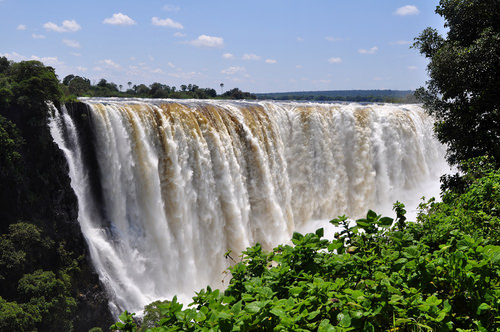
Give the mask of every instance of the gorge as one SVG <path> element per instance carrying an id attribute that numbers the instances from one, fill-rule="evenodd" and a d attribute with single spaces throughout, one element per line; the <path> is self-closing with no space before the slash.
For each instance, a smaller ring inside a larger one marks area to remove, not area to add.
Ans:
<path id="1" fill-rule="evenodd" d="M 78 199 L 78 219 L 95 267 L 110 296 L 110 309 L 115 316 L 124 310 L 139 312 L 150 301 L 170 298 L 176 294 L 187 303 L 193 292 L 208 285 L 223 287 L 228 277 L 222 273 L 229 266 L 223 255 L 230 249 L 235 255 L 258 241 L 267 249 L 289 240 L 293 231 L 306 229 L 317 220 L 332 218 L 344 214 L 356 219 L 372 208 L 379 213 L 390 214 L 392 203 L 397 199 L 404 203 L 417 201 L 426 189 L 433 188 L 438 192 L 439 178 L 445 168 L 444 149 L 433 136 L 432 121 L 418 105 L 370 104 L 371 105 L 323 103 L 170 100 L 99 98 L 80 98 L 81 103 L 68 104 L 60 110 L 54 110 L 49 125 L 53 139 L 64 153 L 69 166 L 71 185 Z"/>

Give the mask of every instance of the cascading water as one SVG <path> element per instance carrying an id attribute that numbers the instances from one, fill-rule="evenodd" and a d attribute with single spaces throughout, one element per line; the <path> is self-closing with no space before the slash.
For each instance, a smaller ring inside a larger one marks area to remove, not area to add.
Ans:
<path id="1" fill-rule="evenodd" d="M 229 249 L 237 253 L 258 241 L 267 249 L 288 241 L 294 230 L 307 228 L 314 220 L 330 218 L 345 214 L 355 218 L 373 209 L 380 213 L 390 213 L 390 206 L 397 199 L 404 202 L 431 182 L 435 189 L 444 164 L 444 149 L 433 137 L 431 119 L 416 105 L 307 104 L 300 103 L 149 100 L 140 99 L 81 99 L 87 106 L 92 135 L 92 148 L 97 166 L 94 170 L 86 161 L 77 127 L 65 108 L 55 113 L 50 123 L 53 138 L 67 156 L 73 188 L 79 200 L 79 220 L 97 271 L 110 293 L 112 310 L 116 314 L 123 310 L 140 311 L 145 304 L 177 294 L 186 301 L 198 290 L 208 285 L 221 286 L 222 272 L 228 267 L 223 255 Z"/>

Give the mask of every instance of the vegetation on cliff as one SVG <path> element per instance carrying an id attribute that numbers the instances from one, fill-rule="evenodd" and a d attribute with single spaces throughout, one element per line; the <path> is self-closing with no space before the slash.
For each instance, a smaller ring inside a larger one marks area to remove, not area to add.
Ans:
<path id="1" fill-rule="evenodd" d="M 83 77 L 72 75 L 67 75 L 62 82 L 62 88 L 68 98 L 75 97 L 124 97 L 147 98 L 201 99 L 211 99 L 215 98 L 226 99 L 256 99 L 255 95 L 248 92 L 244 92 L 237 88 L 235 88 L 218 95 L 215 89 L 211 88 L 201 88 L 195 84 L 181 85 L 179 88 L 156 82 L 148 86 L 144 84 L 137 84 L 128 83 L 128 89 L 124 90 L 123 85 L 117 85 L 104 79 L 100 79 L 98 83 L 94 85 L 89 79 Z"/>
<path id="2" fill-rule="evenodd" d="M 330 91 L 308 91 L 296 92 L 268 93 L 256 94 L 258 99 L 285 100 L 310 101 L 362 102 L 368 102 L 373 103 L 377 102 L 396 103 L 414 103 L 418 102 L 414 95 L 414 91 L 406 90 L 334 90 Z"/>
<path id="3" fill-rule="evenodd" d="M 47 126 L 50 109 L 47 103 L 60 104 L 63 99 L 63 91 L 53 69 L 37 61 L 11 62 L 0 56 L 0 281 L 0 331 L 86 331 L 95 324 L 103 326 L 107 325 L 110 317 L 107 307 L 107 300 L 100 287 L 97 276 L 87 260 L 87 249 L 77 221 L 77 201 L 70 185 L 65 157 L 53 142 Z"/>
<path id="4" fill-rule="evenodd" d="M 499 95 L 500 79 L 500 2 L 495 0 L 442 0 L 435 11 L 444 18 L 448 32 L 446 38 L 438 34 L 435 29 L 427 28 L 417 37 L 414 46 L 429 59 L 428 70 L 430 78 L 425 88 L 420 88 L 417 92 L 418 97 L 424 102 L 424 106 L 437 120 L 435 127 L 438 139 L 448 146 L 447 160 L 452 164 L 459 165 L 461 160 L 484 155 L 492 156 L 500 167 L 500 99 Z"/>

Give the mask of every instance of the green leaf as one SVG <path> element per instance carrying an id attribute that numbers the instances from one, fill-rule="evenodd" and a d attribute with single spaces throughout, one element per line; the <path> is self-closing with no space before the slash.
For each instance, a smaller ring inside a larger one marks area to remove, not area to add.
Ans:
<path id="1" fill-rule="evenodd" d="M 418 246 L 411 246 L 404 249 L 403 254 L 406 258 L 412 259 L 413 258 L 417 258 L 419 255 L 419 251 L 417 247 Z"/>
<path id="2" fill-rule="evenodd" d="M 356 224 L 360 227 L 364 229 L 368 228 L 368 227 L 372 226 L 372 222 L 371 224 L 370 222 L 363 219 L 358 219 L 360 220 L 356 220 Z"/>
<path id="3" fill-rule="evenodd" d="M 483 253 L 490 259 L 493 264 L 497 264 L 500 263 L 500 246 L 494 245 L 488 245 L 484 247 Z"/>
<path id="4" fill-rule="evenodd" d="M 269 301 L 255 301 L 250 303 L 245 306 L 245 311 L 249 312 L 250 313 L 257 313 L 269 303 Z"/>
<path id="5" fill-rule="evenodd" d="M 301 243 L 304 237 L 303 235 L 297 232 L 294 232 L 292 236 L 292 242 L 297 245 Z"/>
<path id="6" fill-rule="evenodd" d="M 128 322 L 126 321 L 130 318 L 128 317 L 132 318 L 132 317 L 134 314 L 135 313 L 129 314 L 128 311 L 124 311 L 123 313 L 119 315 L 119 319 L 123 322 Z"/>
<path id="7" fill-rule="evenodd" d="M 293 287 L 289 289 L 289 294 L 292 296 L 296 296 L 300 294 L 303 290 L 303 288 L 299 287 Z"/>
<path id="8" fill-rule="evenodd" d="M 405 325 L 407 323 L 411 322 L 412 320 L 413 319 L 405 318 L 398 318 L 395 320 L 395 324 L 396 326 Z"/>
<path id="9" fill-rule="evenodd" d="M 379 280 L 386 279 L 388 278 L 386 274 L 382 272 L 378 271 L 376 271 L 373 276 L 374 276 L 375 280 Z"/>
<path id="10" fill-rule="evenodd" d="M 242 304 L 241 300 L 239 301 L 231 307 L 231 312 L 235 315 L 239 314 L 239 313 L 241 310 Z"/>
<path id="11" fill-rule="evenodd" d="M 319 237 L 320 237 L 320 238 L 324 236 L 324 229 L 322 228 L 320 228 L 316 230 L 315 234 Z"/>
<path id="12" fill-rule="evenodd" d="M 195 314 L 195 318 L 194 318 L 196 322 L 201 322 L 205 320 L 206 320 L 206 316 L 203 312 L 199 311 Z"/>
<path id="13" fill-rule="evenodd" d="M 231 320 L 233 317 L 229 313 L 225 312 L 218 312 L 217 317 L 217 319 L 222 320 Z"/>
<path id="14" fill-rule="evenodd" d="M 476 313 L 479 315 L 484 311 L 492 309 L 491 308 L 491 306 L 486 303 L 481 303 L 478 307 Z"/>
<path id="15" fill-rule="evenodd" d="M 342 312 L 337 315 L 338 325 L 341 327 L 349 327 L 351 324 L 351 318 L 348 312 Z"/>
<path id="16" fill-rule="evenodd" d="M 286 317 L 286 311 L 282 308 L 274 307 L 270 310 L 270 314 L 271 313 L 281 319 L 285 317 Z"/>
<path id="17" fill-rule="evenodd" d="M 393 223 L 393 219 L 389 217 L 384 217 L 380 219 L 378 223 L 379 225 L 385 228 L 389 228 L 392 224 Z"/>
<path id="18" fill-rule="evenodd" d="M 309 320 L 313 320 L 318 315 L 321 313 L 320 310 L 316 310 L 314 311 L 309 313 L 308 317 L 306 318 Z"/>
<path id="19" fill-rule="evenodd" d="M 318 332 L 334 332 L 335 330 L 334 326 L 331 325 L 329 320 L 327 319 L 323 319 L 325 320 L 322 320 L 318 328 Z"/>
<path id="20" fill-rule="evenodd" d="M 379 216 L 372 210 L 369 210 L 367 214 L 367 219 L 368 221 L 372 221 L 372 222 L 377 220 Z"/>
<path id="21" fill-rule="evenodd" d="M 328 251 L 330 251 L 331 252 L 340 248 L 343 246 L 343 241 L 338 240 L 336 241 L 331 241 L 333 242 L 328 245 Z"/>
<path id="22" fill-rule="evenodd" d="M 440 322 L 447 316 L 447 313 L 444 311 L 440 311 L 436 318 L 435 317 L 435 321 Z"/>
<path id="23" fill-rule="evenodd" d="M 442 303 L 442 300 L 437 298 L 437 297 L 433 295 L 429 297 L 428 297 L 425 302 L 429 305 L 432 306 L 437 306 Z"/>

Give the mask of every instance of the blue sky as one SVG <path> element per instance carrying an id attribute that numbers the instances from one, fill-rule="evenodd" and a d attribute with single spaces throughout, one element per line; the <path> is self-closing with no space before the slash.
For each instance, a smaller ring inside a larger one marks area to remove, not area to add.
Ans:
<path id="1" fill-rule="evenodd" d="M 425 28 L 429 26 L 443 30 L 443 20 L 434 13 L 438 0 L 401 1 L 397 0 L 255 0 L 251 1 L 229 0 L 198 1 L 190 0 L 157 1 L 105 0 L 101 1 L 37 0 L 0 0 L 0 55 L 15 61 L 37 59 L 55 68 L 60 80 L 69 74 L 84 76 L 96 83 L 101 77 L 127 88 L 127 83 L 137 84 L 158 82 L 173 86 L 189 84 L 220 89 L 218 84 L 223 83 L 225 90 L 235 87 L 252 92 L 272 92 L 359 89 L 414 89 L 424 84 L 427 78 L 425 67 L 427 62 L 417 50 L 409 48 L 414 38 Z"/>

